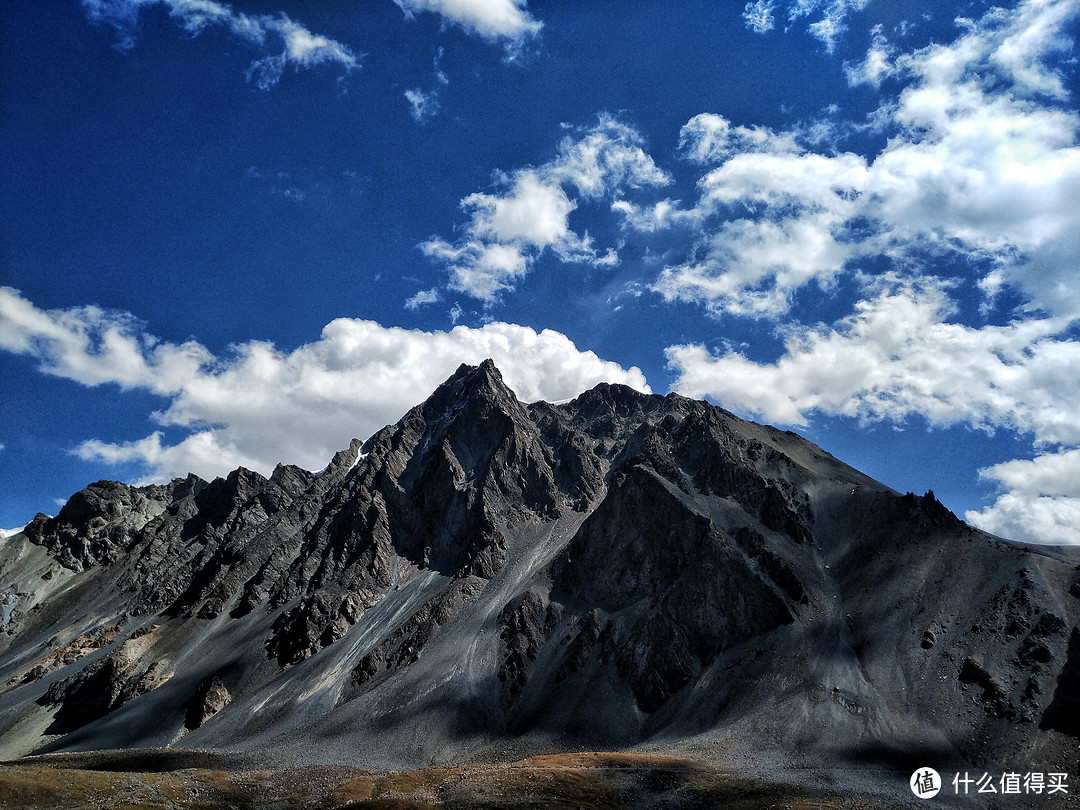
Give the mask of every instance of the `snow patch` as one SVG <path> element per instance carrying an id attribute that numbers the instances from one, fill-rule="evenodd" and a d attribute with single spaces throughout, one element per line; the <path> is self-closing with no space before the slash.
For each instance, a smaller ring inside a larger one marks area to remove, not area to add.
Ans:
<path id="1" fill-rule="evenodd" d="M 357 467 L 361 460 L 367 457 L 369 454 L 364 452 L 360 452 L 353 461 L 346 472 L 350 471 Z"/>

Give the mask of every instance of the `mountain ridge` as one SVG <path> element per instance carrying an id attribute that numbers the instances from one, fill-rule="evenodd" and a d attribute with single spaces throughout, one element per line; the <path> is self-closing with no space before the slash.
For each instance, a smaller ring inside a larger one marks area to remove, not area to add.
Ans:
<path id="1" fill-rule="evenodd" d="M 268 478 L 243 468 L 209 483 L 193 476 L 143 488 L 99 481 L 73 496 L 54 519 L 42 515 L 0 547 L 4 591 L 0 644 L 0 754 L 178 745 L 242 753 L 263 750 L 270 759 L 409 767 L 504 750 L 648 745 L 697 746 L 789 774 L 817 760 L 824 772 L 866 762 L 896 764 L 921 749 L 948 763 L 1025 762 L 1072 768 L 1080 654 L 1080 555 L 1069 549 L 1030 549 L 986 535 L 960 521 L 932 496 L 899 495 L 793 433 L 748 422 L 707 403 L 602 384 L 565 403 L 520 403 L 491 361 L 461 368 L 398 422 L 336 454 L 320 474 L 280 464 Z"/>

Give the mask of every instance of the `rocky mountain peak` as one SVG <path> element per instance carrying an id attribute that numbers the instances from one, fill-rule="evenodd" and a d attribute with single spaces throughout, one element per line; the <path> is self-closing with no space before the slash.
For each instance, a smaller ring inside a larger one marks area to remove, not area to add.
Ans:
<path id="1" fill-rule="evenodd" d="M 695 739 L 778 756 L 879 757 L 935 738 L 950 762 L 1036 761 L 1045 771 L 1075 750 L 1080 599 L 1080 555 L 1066 551 L 1034 551 L 981 534 L 960 521 L 932 497 L 897 494 L 794 434 L 748 422 L 704 402 L 602 384 L 566 403 L 522 405 L 492 362 L 462 367 L 402 419 L 337 454 L 320 474 L 280 464 L 268 478 L 243 468 L 209 483 L 194 477 L 148 488 L 100 481 L 73 496 L 55 519 L 42 516 L 0 548 L 0 621 L 0 751 L 162 745 L 307 752 L 316 762 L 361 755 L 371 764 L 416 764 L 502 744 L 622 746 L 649 740 Z M 28 722 L 59 736 L 26 744 Z"/>
<path id="2" fill-rule="evenodd" d="M 491 401 L 516 401 L 516 396 L 506 385 L 499 370 L 490 358 L 475 367 L 464 363 L 445 381 L 438 386 L 422 407 L 434 410 L 461 407 L 467 399 L 479 398 Z"/>

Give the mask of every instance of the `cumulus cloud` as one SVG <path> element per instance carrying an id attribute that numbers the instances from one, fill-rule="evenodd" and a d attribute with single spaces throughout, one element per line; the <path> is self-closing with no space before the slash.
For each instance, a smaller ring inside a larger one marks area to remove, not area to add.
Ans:
<path id="1" fill-rule="evenodd" d="M 446 21 L 487 40 L 501 42 L 506 46 L 508 56 L 513 56 L 525 42 L 539 33 L 543 25 L 526 11 L 526 0 L 394 0 L 408 17 L 425 12 L 435 13 Z"/>
<path id="2" fill-rule="evenodd" d="M 978 21 L 964 20 L 958 40 L 897 56 L 878 31 L 864 64 L 847 68 L 851 83 L 897 81 L 902 89 L 879 110 L 876 119 L 890 137 L 880 153 L 868 157 L 838 150 L 807 125 L 785 131 L 739 126 L 716 114 L 697 115 L 683 127 L 679 144 L 686 159 L 710 169 L 699 181 L 699 198 L 687 208 L 665 211 L 664 220 L 625 210 L 627 227 L 694 226 L 696 237 L 685 261 L 666 268 L 653 287 L 667 299 L 700 302 L 713 312 L 776 318 L 787 311 L 794 291 L 811 282 L 827 289 L 837 277 L 868 257 L 889 256 L 899 267 L 931 254 L 969 262 L 988 294 L 1008 286 L 1021 290 L 1031 310 L 1069 317 L 1080 317 L 1080 204 L 1080 115 L 1056 102 L 1064 100 L 1062 78 L 1047 58 L 1070 48 L 1061 28 L 1080 8 L 1075 0 L 1031 0 L 1010 11 L 994 9 Z"/>
<path id="3" fill-rule="evenodd" d="M 1062 322 L 1049 319 L 1020 320 L 1004 326 L 973 327 L 948 320 L 955 310 L 945 282 L 932 280 L 904 281 L 889 277 L 870 282 L 875 294 L 858 304 L 855 313 L 834 326 L 788 327 L 784 354 L 774 363 L 757 363 L 734 351 L 714 357 L 700 344 L 672 346 L 667 351 L 668 362 L 680 373 L 674 388 L 689 396 L 710 396 L 727 406 L 786 424 L 805 424 L 811 412 L 900 421 L 919 413 L 938 426 L 965 423 L 989 430 L 1004 428 L 1031 433 L 1041 443 L 1080 443 L 1080 425 L 1065 405 L 1075 394 L 1075 380 L 1080 378 L 1080 342 L 1059 337 Z"/>
<path id="4" fill-rule="evenodd" d="M 702 114 L 691 119 L 680 132 L 680 149 L 687 159 L 706 166 L 719 163 L 699 180 L 699 199 L 691 209 L 680 209 L 665 204 L 652 221 L 627 217 L 626 224 L 651 230 L 663 224 L 693 226 L 697 238 L 687 262 L 666 267 L 652 287 L 666 299 L 703 303 L 711 312 L 774 317 L 786 313 L 793 291 L 812 281 L 827 288 L 850 260 L 870 248 L 861 248 L 853 228 L 860 216 L 859 190 L 867 183 L 870 170 L 864 157 L 851 153 L 825 156 L 804 147 L 805 135 L 795 132 L 777 133 L 764 128 L 734 126 L 720 115 Z"/>
<path id="5" fill-rule="evenodd" d="M 236 11 L 231 6 L 211 0 L 82 0 L 82 5 L 91 21 L 111 25 L 119 34 L 121 48 L 134 47 L 138 17 L 143 9 L 156 5 L 166 8 L 171 18 L 193 37 L 209 27 L 222 27 L 250 46 L 265 50 L 274 41 L 281 48 L 280 52 L 262 57 L 252 63 L 245 75 L 261 89 L 267 90 L 279 81 L 286 67 L 305 68 L 323 64 L 335 63 L 348 71 L 360 66 L 358 58 L 347 46 L 321 35 L 315 34 L 291 19 L 284 13 L 251 15 Z"/>
<path id="6" fill-rule="evenodd" d="M 981 471 L 985 478 L 997 481 L 1004 490 L 992 505 L 980 511 L 968 511 L 965 516 L 968 521 L 1000 536 L 1032 542 L 1080 543 L 1080 447 L 1038 456 L 1031 460 L 1013 460 Z"/>
<path id="7" fill-rule="evenodd" d="M 420 246 L 428 256 L 445 264 L 450 273 L 450 288 L 490 302 L 502 291 L 511 289 L 543 251 L 550 250 L 562 261 L 606 265 L 616 263 L 619 257 L 610 249 L 601 254 L 588 236 L 573 231 L 568 220 L 580 202 L 619 197 L 625 189 L 668 184 L 670 179 L 641 148 L 641 137 L 634 129 L 604 115 L 595 126 L 576 137 L 566 137 L 559 146 L 557 157 L 547 163 L 498 175 L 493 193 L 477 192 L 463 199 L 460 206 L 470 216 L 461 238 L 454 243 L 435 237 Z"/>
<path id="8" fill-rule="evenodd" d="M 162 430 L 128 443 L 86 442 L 77 450 L 82 457 L 111 463 L 140 462 L 149 470 L 145 480 L 160 480 L 192 471 L 208 478 L 242 465 L 268 473 L 279 460 L 318 470 L 354 437 L 366 437 L 421 401 L 462 362 L 475 364 L 492 357 L 521 400 L 562 400 L 603 381 L 620 382 L 648 392 L 646 380 L 637 367 L 627 369 L 578 348 L 562 333 L 494 322 L 477 329 L 459 325 L 447 333 L 384 327 L 368 320 L 338 319 L 328 324 L 317 341 L 282 352 L 269 343 L 254 341 L 235 346 L 230 357 L 217 357 L 193 341 L 178 346 L 155 339 L 130 315 L 90 307 L 42 311 L 11 288 L 0 288 L 0 349 L 37 358 L 44 372 L 88 385 L 115 384 L 124 389 L 148 390 L 165 398 L 168 406 L 152 416 L 160 425 L 188 433 L 180 442 L 168 443 Z"/>

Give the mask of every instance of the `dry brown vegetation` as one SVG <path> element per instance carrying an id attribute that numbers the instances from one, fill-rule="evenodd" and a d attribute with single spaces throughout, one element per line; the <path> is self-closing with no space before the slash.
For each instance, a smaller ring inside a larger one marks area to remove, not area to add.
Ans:
<path id="1" fill-rule="evenodd" d="M 219 808 L 268 808 L 310 810 L 341 808 L 623 808 L 645 807 L 804 810 L 833 810 L 840 808 L 887 810 L 892 806 L 862 798 L 835 796 L 739 776 L 729 770 L 690 760 L 653 755 L 596 752 L 547 755 L 512 763 L 439 766 L 404 772 L 371 772 L 339 766 L 318 766 L 276 771 L 225 770 L 194 766 L 159 772 L 120 772 L 108 759 L 38 758 L 0 764 L 0 809 L 5 810 L 55 810 L 62 808 L 166 808 L 170 810 L 215 810 Z"/>

